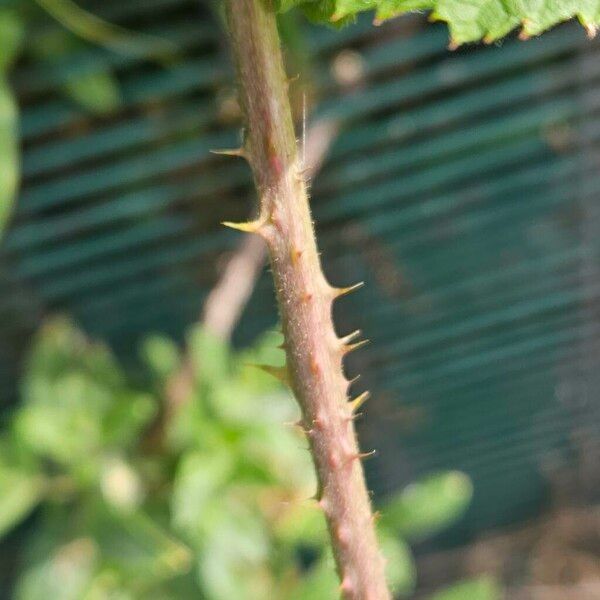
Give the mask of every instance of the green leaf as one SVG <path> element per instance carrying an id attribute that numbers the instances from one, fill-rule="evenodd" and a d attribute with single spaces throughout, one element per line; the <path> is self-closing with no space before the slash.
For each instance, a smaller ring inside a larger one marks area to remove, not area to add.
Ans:
<path id="1" fill-rule="evenodd" d="M 18 110 L 13 94 L 4 74 L 0 71 L 0 232 L 4 229 L 13 207 L 16 196 L 20 172 L 20 161 L 18 127 Z"/>
<path id="2" fill-rule="evenodd" d="M 0 8 L 0 72 L 5 73 L 7 69 L 13 62 L 21 46 L 24 35 L 24 29 L 22 21 L 16 11 L 8 8 Z"/>
<path id="3" fill-rule="evenodd" d="M 83 597 L 93 575 L 97 559 L 97 546 L 89 537 L 81 537 L 58 547 L 55 552 L 26 570 L 18 582 L 14 596 L 16 600 L 46 600 L 50 598 L 57 600 L 78 600 Z"/>
<path id="4" fill-rule="evenodd" d="M 499 587 L 493 579 L 489 577 L 481 577 L 479 578 L 460 582 L 434 594 L 428 600 L 498 600 L 502 597 Z"/>
<path id="5" fill-rule="evenodd" d="M 64 92 L 85 109 L 93 113 L 102 114 L 116 110 L 119 106 L 121 101 L 120 91 L 118 83 L 114 75 L 109 71 L 99 71 L 95 72 L 83 74 L 71 77 L 64 85 Z"/>
<path id="6" fill-rule="evenodd" d="M 200 538 L 207 523 L 204 513 L 207 505 L 217 497 L 221 489 L 231 476 L 234 466 L 234 458 L 226 451 L 212 453 L 192 452 L 184 456 L 178 469 L 175 481 L 171 504 L 173 525 L 190 538 Z"/>
<path id="7" fill-rule="evenodd" d="M 98 476 L 105 455 L 129 448 L 155 413 L 156 405 L 151 397 L 131 389 L 111 354 L 103 346 L 91 344 L 66 321 L 57 320 L 43 328 L 37 338 L 29 358 L 29 366 L 23 384 L 23 402 L 14 419 L 14 430 L 21 442 L 34 453 L 68 469 L 89 480 Z"/>
<path id="8" fill-rule="evenodd" d="M 291 546 L 301 546 L 323 548 L 327 546 L 328 542 L 328 536 L 327 527 L 323 512 L 313 505 L 307 502 L 296 502 L 295 504 L 291 504 L 288 511 L 277 524 L 277 528 L 276 532 L 279 538 L 282 542 Z"/>
<path id="9" fill-rule="evenodd" d="M 35 473 L 0 465 L 0 537 L 2 536 L 26 517 L 42 498 L 44 489 L 42 477 Z"/>
<path id="10" fill-rule="evenodd" d="M 539 34 L 561 22 L 576 18 L 585 26 L 590 36 L 594 34 L 600 22 L 600 2 L 595 0 L 395 0 L 279 0 L 277 7 L 282 12 L 299 5 L 311 20 L 327 23 L 343 23 L 353 19 L 360 12 L 375 11 L 376 22 L 381 22 L 408 12 L 419 10 L 432 10 L 431 18 L 444 21 L 449 25 L 452 48 L 467 42 L 483 41 L 490 43 L 504 36 L 517 27 L 521 27 L 521 37 L 525 38 Z"/>
<path id="11" fill-rule="evenodd" d="M 189 339 L 189 349 L 194 369 L 194 371 L 198 374 L 197 378 L 203 385 L 216 386 L 227 381 L 230 371 L 231 364 L 229 352 L 227 345 L 219 338 L 201 327 L 197 327 L 190 332 Z"/>
<path id="12" fill-rule="evenodd" d="M 121 581 L 129 585 L 151 589 L 154 583 L 188 572 L 192 565 L 192 554 L 189 548 L 173 537 L 144 512 L 115 510 L 103 503 L 99 502 L 91 506 L 89 522 L 85 526 L 86 533 L 92 536 L 98 547 L 102 563 L 118 573 Z"/>
<path id="13" fill-rule="evenodd" d="M 289 600 L 323 600 L 331 598 L 337 598 L 339 595 L 339 581 L 335 571 L 334 561 L 329 550 L 325 556 L 318 561 L 303 578 L 299 584 L 293 591 L 290 596 Z"/>
<path id="14" fill-rule="evenodd" d="M 411 484 L 391 500 L 384 506 L 380 523 L 382 529 L 387 529 L 407 538 L 420 539 L 433 535 L 437 533 L 450 525 L 464 513 L 471 500 L 473 491 L 471 482 L 467 476 L 459 472 L 446 472 L 432 475 Z"/>
<path id="15" fill-rule="evenodd" d="M 118 81 L 107 63 L 103 61 L 98 61 L 91 67 L 73 72 L 61 80 L 63 93 L 89 112 L 100 114 L 111 112 L 118 108 L 121 102 L 121 97 Z M 71 32 L 62 29 L 52 29 L 40 33 L 27 44 L 27 51 L 37 60 L 51 68 L 86 45 Z"/>
<path id="16" fill-rule="evenodd" d="M 416 582 L 416 569 L 410 548 L 403 540 L 397 537 L 393 537 L 386 533 L 380 531 L 378 536 L 383 554 L 386 560 L 386 575 L 389 586 L 393 593 L 405 596 L 411 593 L 414 589 Z"/>
<path id="17" fill-rule="evenodd" d="M 157 335 L 150 335 L 143 343 L 141 353 L 144 361 L 159 379 L 164 380 L 173 375 L 180 365 L 180 358 L 178 349 L 175 343 L 171 340 L 165 337 Z"/>
<path id="18" fill-rule="evenodd" d="M 200 579 L 203 589 L 208 600 L 217 600 L 238 598 L 248 600 L 260 600 L 273 596 L 273 582 L 268 563 L 269 551 L 269 541 L 260 516 L 243 505 L 225 506 L 221 504 L 218 510 L 212 512 L 211 516 L 212 526 L 203 543 L 203 551 L 199 557 Z"/>

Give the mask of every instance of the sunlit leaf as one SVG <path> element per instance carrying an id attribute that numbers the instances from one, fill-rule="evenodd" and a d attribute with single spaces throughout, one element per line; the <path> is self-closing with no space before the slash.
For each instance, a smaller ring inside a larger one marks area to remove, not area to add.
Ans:
<path id="1" fill-rule="evenodd" d="M 282 12 L 298 6 L 313 20 L 333 24 L 343 23 L 353 19 L 360 12 L 375 11 L 376 21 L 380 22 L 416 10 L 431 10 L 431 18 L 445 21 L 449 26 L 452 46 L 456 46 L 464 43 L 482 40 L 489 43 L 504 36 L 517 27 L 521 28 L 521 37 L 527 37 L 537 35 L 561 22 L 576 18 L 585 26 L 590 36 L 594 34 L 600 22 L 600 3 L 596 0 L 535 0 L 531 1 L 519 0 L 278 0 L 277 7 Z"/>
<path id="2" fill-rule="evenodd" d="M 467 476 L 459 472 L 444 472 L 431 475 L 409 485 L 386 504 L 382 510 L 381 526 L 408 538 L 419 539 L 433 535 L 437 533 L 450 525 L 463 514 L 471 500 L 473 491 L 471 482 Z"/>
<path id="3" fill-rule="evenodd" d="M 273 590 L 273 585 L 267 561 L 269 556 L 269 544 L 266 532 L 259 519 L 249 508 L 228 506 L 218 519 L 213 512 L 213 526 L 204 541 L 202 554 L 199 558 L 199 565 L 201 582 L 208 600 L 219 600 L 227 598 L 242 598 L 249 600 L 261 600 L 269 597 Z"/>
<path id="4" fill-rule="evenodd" d="M 189 536 L 198 537 L 202 536 L 203 525 L 207 525 L 205 517 L 205 508 L 219 492 L 224 484 L 231 476 L 234 465 L 234 457 L 226 452 L 217 450 L 211 455 L 199 452 L 191 452 L 183 458 L 177 472 L 171 501 L 172 517 L 175 527 Z"/>

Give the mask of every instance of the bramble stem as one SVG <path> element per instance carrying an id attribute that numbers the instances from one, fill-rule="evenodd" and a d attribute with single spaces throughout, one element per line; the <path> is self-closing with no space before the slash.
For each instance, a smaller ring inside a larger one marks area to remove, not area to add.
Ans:
<path id="1" fill-rule="evenodd" d="M 326 280 L 321 269 L 310 212 L 306 187 L 298 152 L 275 16 L 268 0 L 225 0 L 233 54 L 236 62 L 241 103 L 248 127 L 244 148 L 232 153 L 245 157 L 251 165 L 260 201 L 260 214 L 255 221 L 231 226 L 261 235 L 267 241 L 283 328 L 290 384 L 301 407 L 303 428 L 307 434 L 319 481 L 318 501 L 326 516 L 341 586 L 342 597 L 348 600 L 387 600 L 391 597 L 384 577 L 384 562 L 378 547 L 369 496 L 367 491 L 353 423 L 354 411 L 361 398 L 349 403 L 347 394 L 350 383 L 343 374 L 343 356 L 356 347 L 354 335 L 341 339 L 336 336 L 332 319 L 332 302 L 349 290 L 333 288 Z"/>

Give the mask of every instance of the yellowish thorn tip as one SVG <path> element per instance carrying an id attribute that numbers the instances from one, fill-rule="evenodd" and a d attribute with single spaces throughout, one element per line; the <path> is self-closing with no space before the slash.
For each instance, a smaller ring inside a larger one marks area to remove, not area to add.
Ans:
<path id="1" fill-rule="evenodd" d="M 363 287 L 365 282 L 360 282 L 349 287 L 339 288 L 334 288 L 335 297 L 339 297 L 344 296 L 353 292 Z"/>
<path id="2" fill-rule="evenodd" d="M 211 154 L 230 156 L 238 157 L 243 158 L 247 158 L 247 154 L 243 148 L 239 148 L 235 149 L 222 149 L 210 150 Z"/>
<path id="3" fill-rule="evenodd" d="M 254 221 L 238 223 L 230 222 L 226 221 L 221 223 L 222 225 L 237 230 L 249 233 L 256 233 L 261 227 L 262 223 L 258 221 Z"/>
<path id="4" fill-rule="evenodd" d="M 369 391 L 365 391 L 350 402 L 351 408 L 352 413 L 355 414 L 367 400 L 371 397 L 371 393 Z"/>

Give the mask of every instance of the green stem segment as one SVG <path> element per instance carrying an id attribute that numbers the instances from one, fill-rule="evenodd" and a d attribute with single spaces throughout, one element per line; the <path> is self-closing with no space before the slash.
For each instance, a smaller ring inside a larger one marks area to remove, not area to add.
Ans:
<path id="1" fill-rule="evenodd" d="M 302 410 L 302 425 L 309 440 L 319 482 L 318 501 L 326 517 L 341 585 L 342 597 L 348 600 L 387 600 L 391 598 L 384 575 L 384 562 L 377 543 L 373 516 L 354 429 L 354 411 L 363 398 L 350 402 L 347 395 L 350 384 L 343 373 L 343 356 L 359 345 L 352 343 L 355 335 L 337 338 L 332 319 L 332 302 L 350 290 L 334 288 L 326 281 L 321 268 L 310 212 L 302 165 L 299 158 L 276 19 L 268 0 L 225 0 L 232 47 L 240 86 L 240 99 L 248 127 L 244 148 L 236 153 L 246 157 L 252 168 L 260 202 L 260 215 L 255 221 L 232 226 L 262 235 L 268 245 L 283 328 L 289 381 Z"/>

